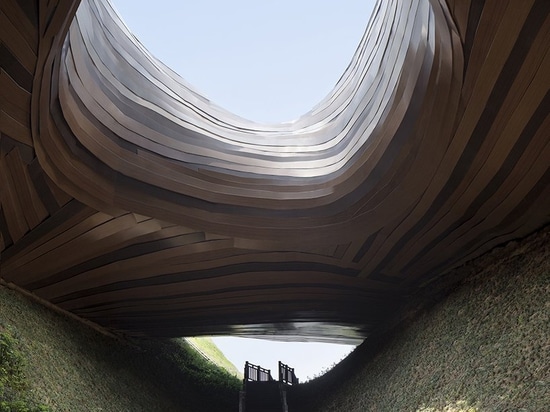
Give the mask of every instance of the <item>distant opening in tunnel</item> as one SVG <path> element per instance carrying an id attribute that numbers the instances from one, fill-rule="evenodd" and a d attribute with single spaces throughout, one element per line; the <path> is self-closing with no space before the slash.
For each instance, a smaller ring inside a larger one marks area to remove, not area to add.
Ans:
<path id="1" fill-rule="evenodd" d="M 305 382 L 323 374 L 348 355 L 357 346 L 350 344 L 338 344 L 318 342 L 286 342 L 258 339 L 225 336 L 212 338 L 214 343 L 235 366 L 242 374 L 246 361 L 270 370 L 273 378 L 278 379 L 277 374 L 278 360 L 293 368 L 300 382 Z"/>
<path id="2" fill-rule="evenodd" d="M 133 33 L 150 52 L 179 74 L 202 94 L 218 105 L 244 118 L 258 122 L 272 123 L 292 120 L 309 111 L 330 92 L 348 65 L 359 43 L 374 8 L 375 0 L 343 0 L 339 2 L 307 0 L 282 0 L 275 2 L 260 2 L 251 0 L 186 2 L 175 0 L 160 0 L 153 2 L 129 0 L 111 0 L 114 6 Z"/>

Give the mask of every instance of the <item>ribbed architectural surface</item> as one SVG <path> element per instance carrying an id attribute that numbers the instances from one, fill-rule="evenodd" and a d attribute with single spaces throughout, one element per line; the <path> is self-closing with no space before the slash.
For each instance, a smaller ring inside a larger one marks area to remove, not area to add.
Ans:
<path id="1" fill-rule="evenodd" d="M 331 339 L 366 335 L 397 310 L 407 296 L 436 277 L 506 241 L 526 235 L 550 222 L 550 3 L 546 0 L 390 0 L 379 3 L 350 65 L 328 97 L 296 121 L 277 125 L 259 125 L 232 115 L 194 92 L 192 87 L 144 50 L 104 0 L 83 0 L 80 6 L 70 0 L 42 1 L 6 0 L 0 6 L 1 117 L 0 158 L 0 277 L 84 318 L 126 333 L 171 336 L 221 333 L 313 335 Z"/>

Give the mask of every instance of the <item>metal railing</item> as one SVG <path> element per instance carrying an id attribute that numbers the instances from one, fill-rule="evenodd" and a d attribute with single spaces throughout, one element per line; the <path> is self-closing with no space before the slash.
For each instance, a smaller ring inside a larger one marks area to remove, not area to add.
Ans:
<path id="1" fill-rule="evenodd" d="M 299 381 L 294 372 L 294 368 L 292 368 L 285 364 L 279 361 L 279 368 L 278 366 L 279 372 L 279 382 L 289 385 L 295 385 L 299 383 Z"/>
<path id="2" fill-rule="evenodd" d="M 245 366 L 244 377 L 244 381 L 259 381 L 257 382 L 266 381 L 273 381 L 270 370 L 269 369 L 265 369 L 257 365 L 252 364 L 246 361 Z"/>
<path id="3" fill-rule="evenodd" d="M 259 394 L 265 398 L 270 399 L 277 408 L 281 407 L 283 412 L 288 412 L 287 397 L 287 385 L 297 385 L 299 382 L 294 372 L 294 368 L 288 366 L 279 361 L 278 366 L 279 378 L 278 382 L 274 381 L 269 370 L 245 361 L 245 365 L 243 385 L 243 389 L 239 394 L 239 412 L 246 412 L 249 396 L 252 396 L 253 401 Z M 261 390 L 272 388 L 273 384 L 279 392 L 266 391 L 262 392 Z M 266 382 L 266 384 L 252 384 L 252 382 Z M 273 398 L 278 392 L 277 399 Z M 265 399 L 262 401 L 265 403 Z"/>

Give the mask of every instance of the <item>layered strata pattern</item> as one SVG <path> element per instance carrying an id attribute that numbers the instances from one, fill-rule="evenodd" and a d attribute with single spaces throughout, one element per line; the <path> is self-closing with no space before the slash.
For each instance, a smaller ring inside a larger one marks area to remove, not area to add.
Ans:
<path id="1" fill-rule="evenodd" d="M 391 0 L 378 4 L 352 61 L 332 92 L 311 111 L 293 122 L 265 126 L 236 117 L 197 94 L 191 86 L 154 58 L 137 42 L 107 2 L 98 0 L 69 1 L 34 2 L 7 0 L 0 5 L 2 83 L 0 179 L 0 277 L 76 314 L 125 333 L 170 336 L 222 333 L 312 335 L 332 339 L 365 336 L 396 312 L 407 296 L 440 275 L 505 241 L 524 236 L 550 221 L 550 98 L 550 4 L 546 1 Z"/>

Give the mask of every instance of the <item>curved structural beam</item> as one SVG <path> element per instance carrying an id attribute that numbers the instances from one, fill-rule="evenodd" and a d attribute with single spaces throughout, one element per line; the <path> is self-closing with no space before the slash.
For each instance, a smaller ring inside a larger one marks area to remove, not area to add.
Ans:
<path id="1" fill-rule="evenodd" d="M 395 1 L 379 6 L 350 66 L 332 93 L 311 112 L 290 124 L 265 127 L 237 118 L 201 98 L 171 72 L 145 53 L 128 33 L 107 5 L 84 2 L 70 31 L 64 51 L 57 51 L 58 69 L 42 79 L 42 92 L 50 99 L 59 97 L 60 109 L 44 120 L 51 132 L 36 139 L 40 162 L 68 193 L 101 210 L 114 206 L 227 235 L 261 239 L 285 240 L 300 235 L 299 243 L 325 236 L 347 240 L 350 229 L 368 222 L 381 222 L 402 214 L 418 201 L 442 158 L 453 124 L 460 88 L 461 66 L 462 49 L 457 34 L 449 30 L 443 9 L 426 1 L 415 1 L 410 7 Z M 398 202 L 388 196 L 372 199 L 375 193 L 409 187 L 414 180 L 416 194 Z M 430 128 L 418 128 L 418 124 L 437 107 L 447 108 Z M 429 151 L 432 157 L 428 165 L 415 151 Z M 85 150 L 70 150 L 76 143 Z M 50 97 L 52 83 L 58 86 Z M 414 169 L 416 176 L 406 174 Z"/>
<path id="2" fill-rule="evenodd" d="M 34 54 L 15 56 L 32 71 L 33 87 L 28 93 L 33 139 L 13 127 L 2 133 L 4 178 L 0 224 L 3 277 L 76 314 L 129 333 L 171 336 L 205 333 L 284 333 L 330 338 L 364 336 L 396 311 L 406 296 L 439 275 L 509 239 L 525 235 L 549 222 L 550 147 L 548 138 L 550 74 L 548 4 L 544 0 L 520 2 L 448 0 L 380 1 L 349 67 L 329 95 L 312 110 L 295 121 L 277 125 L 260 125 L 234 116 L 198 95 L 189 85 L 143 49 L 105 1 L 86 0 L 78 8 L 67 0 L 38 6 L 35 29 L 22 25 L 7 37 L 9 47 L 18 35 L 28 42 L 39 38 Z M 11 0 L 4 13 L 14 21 L 33 20 L 32 13 Z M 30 213 L 19 210 L 27 198 L 34 205 Z M 24 181 L 28 190 L 17 189 L 16 180 Z"/>

